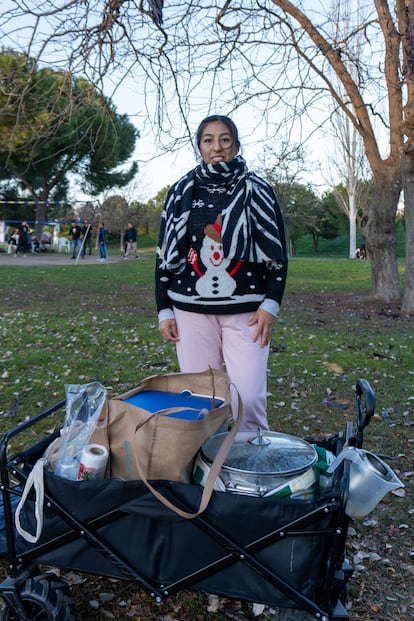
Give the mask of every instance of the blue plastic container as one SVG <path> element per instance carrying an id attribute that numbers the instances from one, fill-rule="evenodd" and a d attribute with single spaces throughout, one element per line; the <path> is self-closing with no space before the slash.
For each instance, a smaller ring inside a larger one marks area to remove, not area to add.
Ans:
<path id="1" fill-rule="evenodd" d="M 211 410 L 213 398 L 210 396 L 194 394 L 188 390 L 178 393 L 151 390 L 140 392 L 124 400 L 128 403 L 151 412 L 155 412 L 171 408 L 182 408 L 182 410 L 167 414 L 166 416 L 190 420 L 196 420 L 204 417 L 203 409 Z M 213 407 L 220 407 L 223 403 L 223 399 L 215 397 Z"/>

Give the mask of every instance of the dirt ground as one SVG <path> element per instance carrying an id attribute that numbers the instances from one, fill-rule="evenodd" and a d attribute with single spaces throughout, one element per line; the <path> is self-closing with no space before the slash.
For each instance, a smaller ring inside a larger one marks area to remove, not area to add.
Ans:
<path id="1" fill-rule="evenodd" d="M 73 259 L 71 253 L 62 252 L 34 253 L 29 253 L 26 255 L 10 255 L 5 252 L 0 252 L 0 267 L 8 265 L 13 266 L 26 266 L 30 267 L 37 266 L 47 266 L 51 267 L 55 266 L 72 265 L 78 266 L 78 265 L 95 263 L 99 258 L 99 252 L 95 250 L 91 256 L 87 255 L 83 258 Z M 108 255 L 107 263 L 123 261 L 121 251 L 118 255 Z"/>

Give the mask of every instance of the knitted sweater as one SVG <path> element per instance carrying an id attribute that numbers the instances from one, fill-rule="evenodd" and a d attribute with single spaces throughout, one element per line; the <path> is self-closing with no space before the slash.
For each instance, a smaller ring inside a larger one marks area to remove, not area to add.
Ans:
<path id="1" fill-rule="evenodd" d="M 165 217 L 161 222 L 159 242 L 156 265 L 156 299 L 158 312 L 165 316 L 165 311 L 174 307 L 193 312 L 217 314 L 228 314 L 254 311 L 261 307 L 275 315 L 279 310 L 285 287 L 287 272 L 287 259 L 256 263 L 244 260 L 226 257 L 223 250 L 222 237 L 223 211 L 232 199 L 234 184 L 222 186 L 200 184 L 196 181 L 192 194 L 191 208 L 186 227 L 186 260 L 184 268 L 179 272 L 167 270 L 162 250 L 166 223 Z M 272 191 L 274 199 L 273 207 L 280 240 L 286 258 L 286 250 L 283 221 L 276 199 Z"/>

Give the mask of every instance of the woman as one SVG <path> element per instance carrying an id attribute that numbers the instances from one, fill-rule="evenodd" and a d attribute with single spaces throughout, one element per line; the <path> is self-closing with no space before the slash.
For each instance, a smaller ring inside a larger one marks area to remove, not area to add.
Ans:
<path id="1" fill-rule="evenodd" d="M 220 369 L 224 364 L 228 375 L 240 393 L 243 404 L 242 429 L 268 429 L 266 409 L 266 377 L 269 346 L 273 325 L 283 297 L 287 272 L 286 248 L 282 216 L 272 188 L 261 178 L 248 170 L 244 159 L 239 155 L 240 145 L 237 128 L 230 118 L 215 114 L 203 120 L 198 129 L 196 139 L 202 162 L 171 187 L 162 213 L 156 267 L 156 298 L 159 320 L 159 330 L 165 339 L 175 343 L 181 372 L 200 372 L 210 367 Z"/>

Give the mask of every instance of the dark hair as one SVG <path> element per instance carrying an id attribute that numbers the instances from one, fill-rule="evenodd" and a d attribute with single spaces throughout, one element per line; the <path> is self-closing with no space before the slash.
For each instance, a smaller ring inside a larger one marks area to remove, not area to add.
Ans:
<path id="1" fill-rule="evenodd" d="M 196 137 L 197 147 L 200 148 L 200 144 L 202 135 L 206 125 L 212 122 L 222 122 L 228 129 L 234 142 L 238 149 L 240 148 L 240 143 L 239 139 L 238 130 L 235 124 L 229 117 L 222 115 L 211 115 L 202 120 L 197 130 Z"/>

